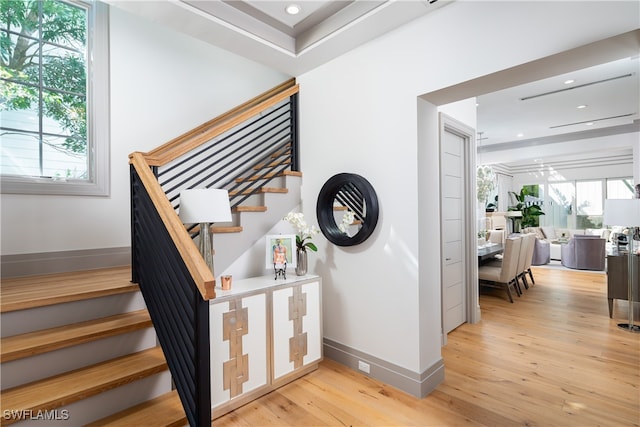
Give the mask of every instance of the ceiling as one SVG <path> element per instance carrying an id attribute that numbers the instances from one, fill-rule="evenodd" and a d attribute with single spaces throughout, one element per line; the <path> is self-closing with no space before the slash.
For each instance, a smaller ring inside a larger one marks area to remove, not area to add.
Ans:
<path id="1" fill-rule="evenodd" d="M 397 1 L 393 0 L 294 0 L 290 1 L 260 0 L 172 0 L 150 1 L 106 0 L 108 3 L 258 62 L 292 76 L 300 75 L 370 40 L 450 3 L 446 0 Z M 639 61 L 637 56 L 632 59 L 627 58 L 562 75 L 478 96 L 477 119 L 479 153 L 539 145 L 544 140 L 562 140 L 563 135 L 603 134 L 628 131 L 631 125 L 638 131 L 640 98 Z M 300 6 L 300 13 L 291 16 L 284 11 L 292 2 Z M 516 168 L 522 159 L 514 157 L 512 166 Z M 623 156 L 632 157 L 631 150 L 626 150 Z M 590 153 L 597 159 L 600 153 Z M 574 82 L 565 84 L 570 78 Z"/>
<path id="2" fill-rule="evenodd" d="M 479 151 L 489 153 L 511 147 L 539 146 L 546 141 L 560 142 L 569 138 L 600 136 L 637 130 L 640 117 L 640 60 L 637 56 L 614 61 L 491 93 L 477 97 L 477 126 Z M 514 161 L 507 166 L 518 167 L 520 162 L 514 156 Z M 602 153 L 591 153 L 592 157 L 601 157 Z M 545 161 L 541 152 L 537 161 Z M 556 153 L 549 153 L 548 157 L 557 157 Z M 625 150 L 628 156 L 632 155 L 631 150 Z M 607 152 L 607 147 L 601 148 Z"/>
<path id="3" fill-rule="evenodd" d="M 109 4 L 128 11 L 245 57 L 292 76 L 300 75 L 370 40 L 448 4 L 451 0 L 418 0 L 408 1 L 386 0 L 293 0 L 289 1 L 271 0 L 154 0 L 141 1 L 121 0 L 104 0 Z M 290 16 L 284 9 L 291 4 L 299 5 L 300 13 Z"/>

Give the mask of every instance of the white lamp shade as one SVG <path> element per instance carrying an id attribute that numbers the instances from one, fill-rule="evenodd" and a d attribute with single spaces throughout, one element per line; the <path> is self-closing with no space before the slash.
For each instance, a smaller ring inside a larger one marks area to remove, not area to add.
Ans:
<path id="1" fill-rule="evenodd" d="M 232 220 L 228 191 L 223 189 L 191 189 L 180 192 L 180 201 L 179 216 L 183 223 L 191 224 L 194 223 L 211 223 L 228 222 Z"/>
<path id="2" fill-rule="evenodd" d="M 606 199 L 604 207 L 604 219 L 603 221 L 605 225 L 631 227 L 640 226 L 640 199 Z"/>

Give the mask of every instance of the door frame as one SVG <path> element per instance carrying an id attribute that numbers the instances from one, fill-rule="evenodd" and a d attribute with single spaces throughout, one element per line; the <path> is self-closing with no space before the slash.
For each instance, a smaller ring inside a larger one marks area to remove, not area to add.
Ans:
<path id="1" fill-rule="evenodd" d="M 466 224 L 463 239 L 463 262 L 464 268 L 463 279 L 466 302 L 465 314 L 467 323 L 479 323 L 481 315 L 479 301 L 477 247 L 476 212 L 477 201 L 476 192 L 476 140 L 475 129 L 439 111 L 438 116 L 439 129 L 438 134 L 439 145 L 438 149 L 441 160 L 442 151 L 443 133 L 449 132 L 463 139 L 463 154 L 464 158 L 463 177 L 463 206 L 462 221 Z M 444 295 L 442 266 L 440 262 L 441 274 L 441 281 L 440 285 L 441 291 L 441 323 L 442 345 L 446 344 L 447 338 L 444 328 Z M 443 253 L 442 218 L 442 212 L 440 212 L 440 235 L 441 253 Z M 442 197 L 442 189 L 440 186 L 439 191 L 440 201 Z"/>

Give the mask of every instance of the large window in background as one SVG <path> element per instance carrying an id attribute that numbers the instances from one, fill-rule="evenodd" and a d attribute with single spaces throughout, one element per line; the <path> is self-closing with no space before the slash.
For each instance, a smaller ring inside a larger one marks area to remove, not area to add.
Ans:
<path id="1" fill-rule="evenodd" d="M 601 228 L 603 221 L 603 180 L 595 180 L 593 181 L 580 181 L 576 182 L 576 228 L 580 229 L 595 228 Z"/>
<path id="2" fill-rule="evenodd" d="M 2 192 L 7 193 L 108 195 L 109 140 L 108 101 L 108 25 L 107 6 L 98 2 L 43 0 L 1 0 L 0 5 L 0 77 L 2 81 L 0 92 L 0 112 L 2 119 L 0 126 Z"/>
<path id="3" fill-rule="evenodd" d="M 627 199 L 635 197 L 634 182 L 632 178 L 613 178 L 611 179 L 600 179 L 551 183 L 544 185 L 540 184 L 540 193 L 539 197 L 545 199 L 542 208 L 545 215 L 540 218 L 542 224 L 556 228 L 582 229 L 603 227 L 604 199 Z M 546 198 L 543 191 L 546 186 Z"/>
<path id="4" fill-rule="evenodd" d="M 546 218 L 545 223 L 556 228 L 574 228 L 573 209 L 572 210 L 575 194 L 575 186 L 573 182 L 549 183 L 548 200 L 544 210 Z"/>
<path id="5" fill-rule="evenodd" d="M 632 178 L 626 178 L 624 179 L 607 179 L 606 194 L 606 198 L 611 199 L 630 199 L 635 197 L 634 183 Z"/>

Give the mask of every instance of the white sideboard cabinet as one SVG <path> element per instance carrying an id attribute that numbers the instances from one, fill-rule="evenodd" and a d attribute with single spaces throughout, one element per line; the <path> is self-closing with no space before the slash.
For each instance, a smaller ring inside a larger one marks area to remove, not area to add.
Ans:
<path id="1" fill-rule="evenodd" d="M 211 369 L 212 418 L 216 418 L 316 369 L 322 359 L 321 278 L 313 275 L 299 276 L 290 275 L 287 279 L 276 279 L 272 275 L 233 281 L 231 290 L 216 289 L 216 298 L 210 301 Z"/>

